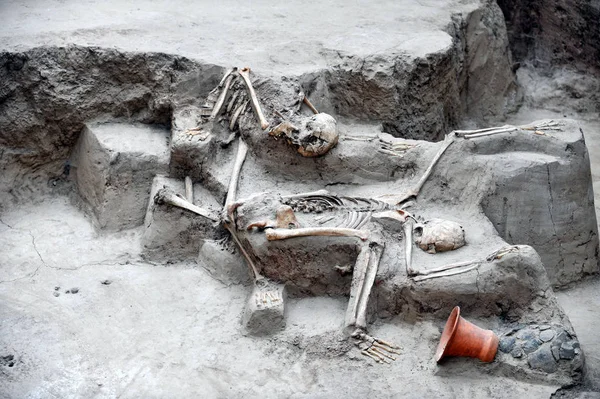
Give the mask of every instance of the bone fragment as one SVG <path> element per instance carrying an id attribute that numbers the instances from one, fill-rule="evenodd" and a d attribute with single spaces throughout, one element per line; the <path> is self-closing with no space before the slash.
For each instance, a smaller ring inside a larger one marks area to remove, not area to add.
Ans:
<path id="1" fill-rule="evenodd" d="M 428 279 L 444 277 L 450 276 L 467 272 L 475 269 L 480 265 L 478 264 L 477 264 L 470 267 L 464 268 L 466 269 L 454 270 L 449 270 L 444 272 L 440 272 L 436 274 L 425 275 L 421 275 L 413 278 L 414 281 L 417 282 L 423 281 Z"/>
<path id="2" fill-rule="evenodd" d="M 189 203 L 193 204 L 194 200 L 193 195 L 193 184 L 192 180 L 190 176 L 186 176 L 185 179 L 185 195 L 186 199 Z"/>
<path id="3" fill-rule="evenodd" d="M 244 141 L 240 138 L 238 146 L 238 150 L 235 161 L 234 166 L 230 180 L 225 205 L 226 211 L 230 211 L 227 209 L 229 205 L 233 204 L 237 195 L 237 189 L 240 172 L 243 164 L 247 155 L 248 147 Z"/>
<path id="4" fill-rule="evenodd" d="M 282 199 L 287 200 L 291 200 L 296 199 L 313 196 L 326 196 L 331 194 L 328 191 L 323 189 L 324 190 L 319 190 L 317 191 L 304 193 L 294 194 L 283 196 L 282 195 Z"/>
<path id="5" fill-rule="evenodd" d="M 246 100 L 235 110 L 232 117 L 230 121 L 229 130 L 234 130 L 236 122 L 240 115 L 247 105 L 249 100 Z"/>
<path id="6" fill-rule="evenodd" d="M 371 254 L 370 249 L 368 245 L 363 245 L 356 259 L 354 267 L 349 301 L 345 317 L 345 324 L 347 327 L 352 326 L 359 327 L 356 325 L 357 319 L 358 311 L 363 290 L 365 289 L 365 280 Z M 357 335 L 358 339 L 362 339 L 361 335 Z"/>
<path id="7" fill-rule="evenodd" d="M 370 350 L 381 356 L 383 356 L 391 360 L 395 361 L 396 359 L 396 358 L 392 356 L 385 353 L 384 350 L 375 346 L 372 346 Z"/>
<path id="8" fill-rule="evenodd" d="M 315 114 L 318 114 L 319 112 L 313 105 L 309 100 L 307 96 L 305 95 L 303 95 L 303 103 L 307 105 L 310 110 Z"/>
<path id="9" fill-rule="evenodd" d="M 466 139 L 470 139 L 482 137 L 487 136 L 494 135 L 502 133 L 507 133 L 519 130 L 519 128 L 517 127 L 509 127 L 511 128 L 506 128 L 484 132 L 472 134 L 466 134 L 462 136 Z"/>
<path id="10" fill-rule="evenodd" d="M 346 228 L 324 227 L 312 227 L 310 228 L 286 229 L 270 229 L 266 231 L 266 238 L 270 241 L 280 240 L 299 237 L 314 236 L 336 236 L 357 237 L 364 241 L 369 238 L 369 232 L 367 231 Z"/>
<path id="11" fill-rule="evenodd" d="M 383 252 L 383 246 L 372 241 L 369 245 L 370 255 L 368 261 L 367 271 L 364 280 L 364 284 L 360 294 L 358 306 L 356 313 L 356 321 L 355 326 L 357 327 L 366 329 L 367 324 L 366 317 L 366 312 L 369 298 L 375 279 L 379 265 L 380 259 Z"/>
<path id="12" fill-rule="evenodd" d="M 373 359 L 374 360 L 378 363 L 382 363 L 382 360 L 374 355 L 370 353 L 366 350 L 362 350 L 361 353 L 362 354 Z"/>
<path id="13" fill-rule="evenodd" d="M 232 96 L 227 107 L 226 112 L 229 114 L 231 111 L 240 93 L 239 89 L 238 91 L 237 89 Z"/>
<path id="14" fill-rule="evenodd" d="M 210 119 L 212 120 L 216 118 L 220 113 L 231 85 L 232 79 L 233 81 L 234 75 L 230 73 L 225 79 L 224 87 L 219 96 L 211 114 Z"/>
<path id="15" fill-rule="evenodd" d="M 405 264 L 407 276 L 412 276 L 416 274 L 412 268 L 412 261 L 413 239 L 413 221 L 409 218 L 407 218 L 404 223 L 403 228 L 404 232 L 405 248 Z"/>
<path id="16" fill-rule="evenodd" d="M 170 189 L 163 188 L 157 192 L 154 199 L 155 203 L 159 204 L 163 203 L 167 204 L 191 211 L 192 212 L 204 217 L 214 222 L 219 221 L 210 212 L 195 205 L 189 202 L 185 199 L 177 195 Z"/>
<path id="17" fill-rule="evenodd" d="M 251 103 L 255 113 L 260 123 L 261 129 L 263 130 L 268 129 L 269 123 L 264 116 L 254 89 L 250 80 L 250 68 L 246 67 L 239 71 L 240 76 L 242 77 L 246 85 L 248 93 L 250 97 Z"/>

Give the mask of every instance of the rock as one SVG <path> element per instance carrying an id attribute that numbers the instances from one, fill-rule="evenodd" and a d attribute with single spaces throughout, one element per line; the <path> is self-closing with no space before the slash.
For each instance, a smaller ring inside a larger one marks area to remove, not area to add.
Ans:
<path id="1" fill-rule="evenodd" d="M 242 322 L 248 332 L 254 335 L 264 335 L 273 333 L 278 331 L 285 327 L 285 311 L 286 291 L 284 285 L 263 281 L 256 281 L 253 291 L 248 300 L 247 305 L 242 318 Z"/>
<path id="2" fill-rule="evenodd" d="M 107 279 L 100 282 L 102 283 L 100 284 L 105 285 L 109 285 L 113 282 L 112 281 Z"/>
<path id="3" fill-rule="evenodd" d="M 537 332 L 533 330 L 528 328 L 524 328 L 517 333 L 516 336 L 518 338 L 525 341 L 529 340 L 533 340 L 537 339 Z"/>
<path id="4" fill-rule="evenodd" d="M 55 297 L 59 297 L 60 295 L 60 293 L 58 292 L 53 292 L 53 294 Z"/>
<path id="5" fill-rule="evenodd" d="M 565 359 L 570 360 L 574 358 L 575 356 L 575 349 L 573 346 L 572 342 L 563 342 L 560 347 L 559 353 L 561 359 Z"/>
<path id="6" fill-rule="evenodd" d="M 516 339 L 513 337 L 504 337 L 500 340 L 498 349 L 503 352 L 506 353 L 510 353 L 513 349 L 515 345 Z"/>
<path id="7" fill-rule="evenodd" d="M 524 354 L 523 351 L 520 347 L 515 347 L 510 353 L 513 358 L 521 358 L 523 355 Z"/>
<path id="8" fill-rule="evenodd" d="M 539 327 L 540 331 L 542 331 L 550 329 L 551 327 L 550 325 L 544 324 L 545 325 L 540 325 Z"/>
<path id="9" fill-rule="evenodd" d="M 73 288 L 71 288 L 70 291 L 72 294 L 77 294 L 79 292 L 79 288 L 75 287 Z"/>
<path id="10" fill-rule="evenodd" d="M 560 360 L 560 346 L 555 345 L 553 344 L 551 348 L 551 351 L 553 356 L 556 361 Z"/>
<path id="11" fill-rule="evenodd" d="M 555 333 L 553 330 L 547 329 L 542 331 L 541 330 L 539 337 L 542 342 L 547 342 L 553 339 L 555 335 Z"/>
<path id="12" fill-rule="evenodd" d="M 528 355 L 528 363 L 531 368 L 541 370 L 548 373 L 552 373 L 556 371 L 558 367 L 556 361 L 553 356 L 549 345 L 542 345 L 539 349 L 532 353 Z"/>
<path id="13" fill-rule="evenodd" d="M 106 124 L 88 124 L 84 128 L 72 157 L 72 166 L 75 170 L 76 181 L 79 192 L 95 218 L 98 227 L 113 230 L 120 230 L 137 226 L 143 223 L 148 200 L 148 196 L 154 176 L 159 173 L 167 173 L 170 153 L 168 144 L 169 140 L 169 133 L 166 129 L 149 125 L 108 123 Z"/>
<path id="14" fill-rule="evenodd" d="M 535 351 L 540 347 L 541 343 L 541 341 L 536 338 L 534 338 L 526 341 L 522 344 L 522 348 L 525 353 L 531 353 Z"/>

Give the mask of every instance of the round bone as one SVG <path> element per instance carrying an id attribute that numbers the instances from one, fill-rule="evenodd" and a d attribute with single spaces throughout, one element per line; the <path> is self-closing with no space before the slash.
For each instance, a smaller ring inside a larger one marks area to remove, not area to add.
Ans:
<path id="1" fill-rule="evenodd" d="M 331 148 L 337 144 L 339 138 L 339 134 L 337 130 L 337 122 L 332 116 L 324 113 L 320 113 L 314 115 L 306 120 L 301 130 L 298 138 L 299 142 L 298 152 L 305 157 L 314 157 L 322 155 L 328 152 Z"/>
<path id="2" fill-rule="evenodd" d="M 416 242 L 422 250 L 432 253 L 448 251 L 457 249 L 465 245 L 464 230 L 460 224 L 452 221 L 440 219 L 432 219 L 421 226 L 415 227 L 416 238 Z"/>

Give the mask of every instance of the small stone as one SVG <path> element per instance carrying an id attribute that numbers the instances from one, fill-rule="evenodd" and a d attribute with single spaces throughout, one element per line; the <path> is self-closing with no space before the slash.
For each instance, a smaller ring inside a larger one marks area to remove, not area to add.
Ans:
<path id="1" fill-rule="evenodd" d="M 79 292 L 79 288 L 75 287 L 73 288 L 71 288 L 70 291 L 72 294 L 77 294 Z"/>
<path id="2" fill-rule="evenodd" d="M 581 352 L 582 351 L 578 348 L 575 348 L 574 351 L 575 355 L 579 355 Z"/>
<path id="3" fill-rule="evenodd" d="M 516 347 L 509 353 L 511 354 L 513 358 L 521 358 L 523 355 L 523 351 L 520 347 Z"/>
<path id="4" fill-rule="evenodd" d="M 60 288 L 60 286 L 55 286 L 54 289 L 56 291 L 58 291 Z"/>
<path id="5" fill-rule="evenodd" d="M 58 292 L 53 292 L 53 294 L 55 297 L 59 297 L 60 295 L 60 293 Z"/>
<path id="6" fill-rule="evenodd" d="M 558 366 L 552 354 L 551 349 L 549 345 L 543 345 L 536 351 L 532 353 L 528 356 L 528 363 L 531 368 L 541 370 L 547 373 L 552 373 L 556 371 Z"/>
<path id="7" fill-rule="evenodd" d="M 560 347 L 555 345 L 554 344 L 551 348 L 551 351 L 553 356 L 556 361 L 560 360 Z"/>
<path id="8" fill-rule="evenodd" d="M 571 342 L 563 342 L 560 347 L 560 352 L 559 350 L 560 358 L 562 359 L 572 360 L 575 356 L 575 349 L 572 344 Z"/>
<path id="9" fill-rule="evenodd" d="M 522 329 L 516 334 L 517 338 L 527 341 L 537 339 L 537 335 L 536 332 L 530 329 Z"/>
<path id="10" fill-rule="evenodd" d="M 541 341 L 536 338 L 534 338 L 526 341 L 522 344 L 522 348 L 525 353 L 531 353 L 535 351 L 540 347 L 541 343 Z"/>
<path id="11" fill-rule="evenodd" d="M 66 290 L 65 293 L 65 294 L 69 294 L 72 292 L 70 290 Z"/>
<path id="12" fill-rule="evenodd" d="M 541 332 L 539 337 L 542 342 L 547 342 L 553 339 L 555 335 L 555 333 L 553 330 L 547 329 L 542 331 Z"/>
<path id="13" fill-rule="evenodd" d="M 515 345 L 516 339 L 513 337 L 504 337 L 500 340 L 499 345 L 499 350 L 505 353 L 510 353 L 513 349 Z"/>
<path id="14" fill-rule="evenodd" d="M 545 325 L 541 325 L 540 324 L 539 329 L 542 331 L 550 329 L 551 327 L 550 325 L 544 324 Z"/>
<path id="15" fill-rule="evenodd" d="M 101 284 L 105 285 L 109 285 L 113 282 L 112 281 L 107 279 L 108 280 L 105 280 L 101 281 Z"/>

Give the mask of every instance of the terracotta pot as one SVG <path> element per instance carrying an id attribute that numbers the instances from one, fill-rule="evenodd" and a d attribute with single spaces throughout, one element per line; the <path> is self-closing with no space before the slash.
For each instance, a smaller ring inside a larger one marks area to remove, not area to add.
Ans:
<path id="1" fill-rule="evenodd" d="M 436 351 L 435 358 L 438 363 L 443 357 L 453 356 L 472 357 L 477 358 L 484 362 L 489 362 L 493 361 L 497 351 L 499 339 L 491 330 L 482 329 L 460 317 L 460 309 L 457 305 L 452 311 L 450 316 L 447 321 L 439 344 Z"/>

